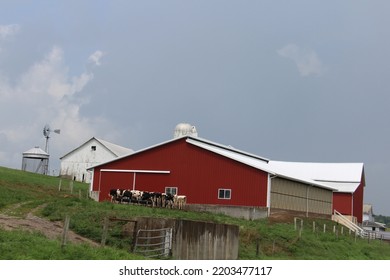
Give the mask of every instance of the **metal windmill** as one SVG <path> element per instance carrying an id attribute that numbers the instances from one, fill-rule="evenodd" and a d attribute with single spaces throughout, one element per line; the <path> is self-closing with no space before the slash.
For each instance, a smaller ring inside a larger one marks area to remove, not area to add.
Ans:
<path id="1" fill-rule="evenodd" d="M 50 134 L 53 130 L 54 133 L 60 134 L 60 129 L 56 129 L 52 130 L 48 124 L 46 124 L 43 129 L 43 134 L 46 139 L 45 147 L 45 151 L 49 156 L 49 142 Z M 49 167 L 49 159 L 47 159 L 47 162 L 45 167 L 44 168 L 44 174 L 46 174 L 47 175 Z"/>
<path id="2" fill-rule="evenodd" d="M 51 130 L 50 126 L 47 124 L 46 124 L 43 129 L 43 135 L 44 135 L 46 139 L 45 148 L 45 152 L 49 154 L 49 144 L 50 132 L 53 131 L 55 133 L 60 134 L 60 129 L 57 129 Z"/>

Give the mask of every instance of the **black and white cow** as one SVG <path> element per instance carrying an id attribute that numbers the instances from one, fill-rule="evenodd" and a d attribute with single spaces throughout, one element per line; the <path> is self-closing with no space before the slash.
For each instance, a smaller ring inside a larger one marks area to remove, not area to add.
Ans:
<path id="1" fill-rule="evenodd" d="M 127 203 L 129 204 L 130 203 L 132 198 L 132 194 L 130 190 L 126 189 L 128 190 L 124 190 L 122 193 L 120 202 Z"/>
<path id="2" fill-rule="evenodd" d="M 150 195 L 150 199 L 152 203 L 152 207 L 161 207 L 162 205 L 162 193 L 158 192 L 151 192 Z"/>
<path id="3" fill-rule="evenodd" d="M 116 202 L 117 201 L 118 193 L 119 189 L 110 189 L 108 196 L 110 197 L 110 201 L 112 202 Z"/>

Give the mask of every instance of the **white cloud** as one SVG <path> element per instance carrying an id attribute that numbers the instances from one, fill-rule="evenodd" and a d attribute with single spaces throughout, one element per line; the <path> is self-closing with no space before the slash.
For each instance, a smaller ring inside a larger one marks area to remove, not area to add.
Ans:
<path id="1" fill-rule="evenodd" d="M 2 40 L 6 39 L 11 36 L 15 34 L 19 31 L 20 27 L 18 24 L 12 24 L 8 25 L 0 25 L 0 40 Z"/>
<path id="2" fill-rule="evenodd" d="M 88 60 L 93 63 L 97 66 L 100 66 L 101 64 L 100 59 L 101 61 L 101 59 L 104 54 L 102 51 L 98 50 L 96 51 L 92 54 L 90 55 Z"/>
<path id="3" fill-rule="evenodd" d="M 76 93 L 81 91 L 88 82 L 93 79 L 93 74 L 85 72 L 78 76 L 69 78 L 68 69 L 64 63 L 63 50 L 55 45 L 42 61 L 35 63 L 27 72 L 23 74 L 19 83 L 15 89 L 17 95 L 25 95 L 24 99 L 30 99 L 39 100 L 38 97 L 43 98 L 47 101 L 55 103 L 60 101 L 67 96 L 72 96 Z"/>
<path id="4" fill-rule="evenodd" d="M 2 69 L 0 64 L 0 85 L 0 96 L 2 100 L 2 110 L 0 110 L 0 143 L 8 148 L 0 154 L 0 165 L 14 167 L 19 167 L 21 163 L 21 153 L 37 145 L 44 147 L 44 138 L 42 132 L 43 126 L 47 123 L 53 128 L 61 128 L 61 134 L 50 137 L 55 139 L 50 145 L 50 151 L 56 151 L 56 155 L 51 154 L 51 158 L 57 159 L 89 137 L 95 136 L 99 128 L 107 126 L 107 121 L 103 119 L 86 117 L 81 115 L 81 106 L 89 99 L 84 96 L 81 98 L 77 95 L 84 90 L 86 85 L 93 80 L 94 75 L 87 70 L 75 76 L 69 74 L 69 68 L 65 62 L 63 49 L 55 46 L 40 60 L 29 67 L 14 80 L 10 80 L 5 73 L 7 69 Z"/>
<path id="5" fill-rule="evenodd" d="M 296 65 L 301 76 L 317 75 L 318 76 L 323 74 L 325 69 L 323 65 L 316 52 L 312 50 L 303 49 L 298 46 L 294 44 L 289 44 L 282 48 L 277 51 L 280 56 L 288 58 L 294 61 Z"/>

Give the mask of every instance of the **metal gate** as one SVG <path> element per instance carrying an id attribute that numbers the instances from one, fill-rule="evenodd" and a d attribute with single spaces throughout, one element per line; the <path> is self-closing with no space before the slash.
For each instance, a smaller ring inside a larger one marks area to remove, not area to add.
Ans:
<path id="1" fill-rule="evenodd" d="M 133 252 L 139 254 L 141 254 L 147 257 L 167 257 L 170 255 L 172 247 L 172 228 L 163 228 L 161 229 L 153 229 L 151 230 L 141 229 L 137 231 Z"/>

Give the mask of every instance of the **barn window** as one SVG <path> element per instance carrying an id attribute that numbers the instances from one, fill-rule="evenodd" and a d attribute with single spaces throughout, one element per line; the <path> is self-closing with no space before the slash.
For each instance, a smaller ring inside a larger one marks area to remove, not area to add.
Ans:
<path id="1" fill-rule="evenodd" d="M 231 189 L 218 189 L 218 199 L 231 199 Z"/>
<path id="2" fill-rule="evenodd" d="M 165 187 L 165 193 L 168 194 L 176 195 L 177 193 L 177 187 Z"/>
<path id="3" fill-rule="evenodd" d="M 93 151 L 96 151 L 96 146 L 91 146 L 91 150 Z"/>

